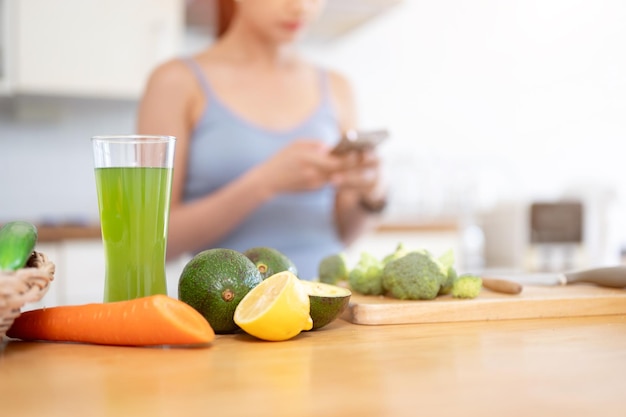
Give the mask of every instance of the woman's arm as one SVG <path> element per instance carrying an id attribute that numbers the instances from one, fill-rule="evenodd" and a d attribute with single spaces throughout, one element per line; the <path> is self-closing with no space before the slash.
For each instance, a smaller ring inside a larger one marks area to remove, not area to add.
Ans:
<path id="1" fill-rule="evenodd" d="M 168 235 L 168 258 L 174 258 L 186 252 L 195 251 L 216 241 L 231 231 L 259 206 L 278 193 L 317 188 L 328 182 L 332 174 L 339 166 L 339 160 L 328 156 L 328 149 L 318 141 L 299 141 L 292 144 L 264 163 L 255 167 L 219 190 L 203 198 L 187 203 L 183 202 L 183 191 L 186 177 L 191 131 L 206 104 L 193 75 L 182 61 L 171 61 L 156 69 L 149 81 L 139 108 L 138 129 L 140 133 L 173 135 L 177 138 Z"/>
<path id="2" fill-rule="evenodd" d="M 218 192 L 190 203 L 183 203 L 183 191 L 187 174 L 190 137 L 195 121 L 199 118 L 204 104 L 193 75 L 183 62 L 176 60 L 167 63 L 156 69 L 150 78 L 139 107 L 138 124 L 138 132 L 148 134 L 168 134 L 177 138 L 175 155 L 168 236 L 168 258 L 174 258 L 188 251 L 192 251 L 217 240 L 233 228 L 255 208 L 271 196 L 262 185 L 256 183 L 255 176 L 245 176 L 224 187 Z"/>
<path id="3" fill-rule="evenodd" d="M 335 207 L 335 216 L 339 234 L 345 244 L 349 244 L 365 231 L 376 225 L 377 215 L 384 207 L 386 200 L 386 188 L 382 181 L 380 161 L 377 155 L 373 151 L 360 154 L 354 153 L 347 158 L 348 168 L 336 179 L 337 187 L 337 193 Z M 355 128 L 357 124 L 356 109 L 352 92 L 349 82 L 338 73 L 330 73 L 331 91 L 341 130 L 345 132 L 349 129 Z"/>

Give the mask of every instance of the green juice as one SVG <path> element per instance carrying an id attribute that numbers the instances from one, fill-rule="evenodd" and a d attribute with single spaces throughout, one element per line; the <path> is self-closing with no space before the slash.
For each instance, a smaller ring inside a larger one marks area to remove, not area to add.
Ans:
<path id="1" fill-rule="evenodd" d="M 95 172 L 106 264 L 104 302 L 126 300 L 156 294 L 167 294 L 165 270 L 165 258 L 172 172 L 172 168 L 132 167 L 113 168 L 96 168 Z"/>

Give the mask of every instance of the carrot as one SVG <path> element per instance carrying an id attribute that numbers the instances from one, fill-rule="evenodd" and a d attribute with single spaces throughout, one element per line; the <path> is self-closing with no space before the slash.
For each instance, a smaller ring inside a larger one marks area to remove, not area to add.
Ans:
<path id="1" fill-rule="evenodd" d="M 65 306 L 38 309 L 24 312 L 16 319 L 7 333 L 8 337 L 30 341 L 36 340 L 73 342 L 125 346 L 143 346 L 205 344 L 212 342 L 215 337 L 214 331 L 206 319 L 192 307 L 182 301 L 163 295 L 155 295 L 126 301 Z"/>

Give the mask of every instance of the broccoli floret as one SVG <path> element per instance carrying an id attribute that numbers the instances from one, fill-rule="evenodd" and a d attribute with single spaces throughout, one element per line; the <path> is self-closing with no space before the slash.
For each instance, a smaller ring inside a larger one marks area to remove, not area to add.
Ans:
<path id="1" fill-rule="evenodd" d="M 454 267 L 454 252 L 450 249 L 438 258 L 437 261 L 439 263 L 440 267 L 446 278 L 442 284 L 439 293 L 441 295 L 449 294 L 452 288 L 454 282 L 457 278 L 457 273 Z"/>
<path id="2" fill-rule="evenodd" d="M 453 287 L 454 283 L 458 278 L 457 272 L 456 271 L 454 267 L 449 267 L 449 268 L 446 274 L 446 279 L 442 285 L 441 286 L 439 293 L 439 295 L 445 295 L 450 293 Z"/>
<path id="3" fill-rule="evenodd" d="M 441 285 L 447 278 L 442 271 L 440 265 L 428 254 L 422 251 L 418 252 L 412 252 L 398 259 L 389 262 L 383 269 L 383 287 L 390 292 L 392 296 L 401 299 L 433 299 L 438 295 Z"/>
<path id="4" fill-rule="evenodd" d="M 349 271 L 347 265 L 346 257 L 344 253 L 339 253 L 327 256 L 321 260 L 318 266 L 318 277 L 320 282 L 331 284 L 337 284 L 338 282 L 347 280 Z"/>
<path id="5" fill-rule="evenodd" d="M 458 277 L 454 282 L 452 286 L 451 293 L 453 297 L 458 298 L 472 299 L 477 297 L 481 291 L 482 285 L 482 279 L 477 276 L 466 274 Z"/>
<path id="6" fill-rule="evenodd" d="M 382 279 L 382 273 L 383 267 L 382 262 L 372 255 L 366 252 L 362 252 L 359 260 L 355 267 L 350 271 L 348 279 L 351 288 L 356 292 L 367 295 L 379 295 L 383 294 Z"/>
<path id="7" fill-rule="evenodd" d="M 454 253 L 452 249 L 450 249 L 444 253 L 438 258 L 437 257 L 437 261 L 440 265 L 443 271 L 447 273 L 448 269 L 454 266 L 455 259 L 454 257 Z"/>
<path id="8" fill-rule="evenodd" d="M 398 259 L 402 257 L 410 252 L 405 246 L 402 242 L 400 242 L 393 253 L 389 254 L 383 258 L 382 262 L 383 266 L 392 261 L 393 260 Z"/>

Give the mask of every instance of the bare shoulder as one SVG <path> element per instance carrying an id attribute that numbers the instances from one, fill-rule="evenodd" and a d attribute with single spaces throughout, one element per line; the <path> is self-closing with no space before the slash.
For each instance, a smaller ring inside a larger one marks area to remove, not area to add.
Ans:
<path id="1" fill-rule="evenodd" d="M 196 87 L 193 73 L 181 59 L 172 59 L 156 67 L 149 76 L 146 87 L 140 102 L 138 114 L 138 129 L 142 132 L 166 132 L 180 138 L 184 136 L 182 127 L 191 124 L 191 111 L 195 102 Z"/>
<path id="2" fill-rule="evenodd" d="M 148 89 L 162 91 L 162 90 L 175 91 L 192 91 L 195 86 L 195 80 L 189 66 L 181 59 L 172 59 L 165 62 L 155 68 L 150 75 L 148 81 Z"/>
<path id="3" fill-rule="evenodd" d="M 335 70 L 328 70 L 328 74 L 331 88 L 331 90 L 334 94 L 352 96 L 352 87 L 350 82 L 348 78 L 343 74 Z"/>
<path id="4" fill-rule="evenodd" d="M 349 129 L 355 127 L 356 121 L 356 108 L 354 94 L 351 83 L 347 77 L 341 73 L 334 70 L 327 70 L 328 75 L 331 99 L 336 111 L 342 130 Z"/>

